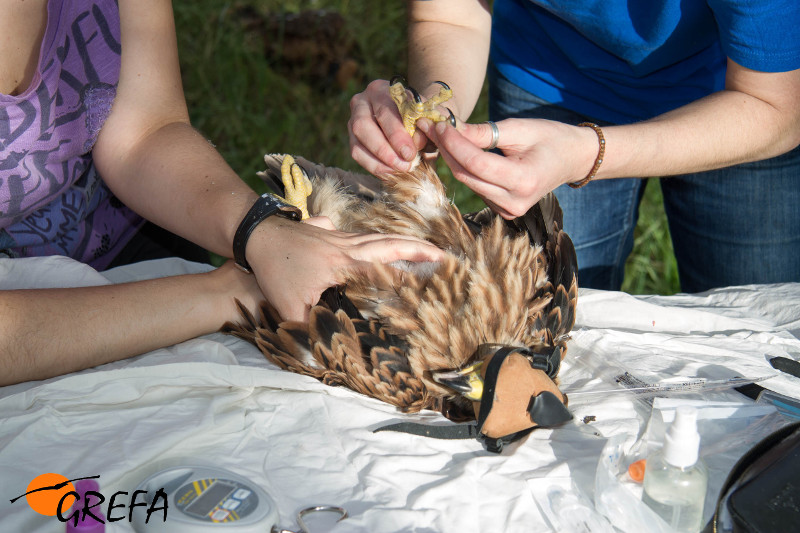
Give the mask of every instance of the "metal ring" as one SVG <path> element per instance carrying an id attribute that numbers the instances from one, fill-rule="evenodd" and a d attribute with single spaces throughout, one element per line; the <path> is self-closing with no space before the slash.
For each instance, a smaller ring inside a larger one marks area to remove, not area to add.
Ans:
<path id="1" fill-rule="evenodd" d="M 330 505 L 318 505 L 316 506 L 307 508 L 302 510 L 297 513 L 297 522 L 303 533 L 309 533 L 308 527 L 304 521 L 303 518 L 307 515 L 319 512 L 331 512 L 339 514 L 338 522 L 348 517 L 347 511 L 342 507 Z"/>
<path id="2" fill-rule="evenodd" d="M 499 141 L 499 137 L 500 133 L 498 127 L 494 121 L 487 121 L 491 128 L 492 132 L 492 137 L 490 145 L 485 150 L 491 150 L 497 147 Z"/>

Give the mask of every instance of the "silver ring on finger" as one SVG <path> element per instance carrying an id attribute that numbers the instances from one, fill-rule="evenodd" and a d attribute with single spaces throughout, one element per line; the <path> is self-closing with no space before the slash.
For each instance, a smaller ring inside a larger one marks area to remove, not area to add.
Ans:
<path id="1" fill-rule="evenodd" d="M 499 140 L 499 129 L 497 125 L 494 121 L 487 121 L 487 124 L 491 127 L 492 135 L 491 141 L 489 146 L 484 150 L 491 150 L 497 147 Z"/>

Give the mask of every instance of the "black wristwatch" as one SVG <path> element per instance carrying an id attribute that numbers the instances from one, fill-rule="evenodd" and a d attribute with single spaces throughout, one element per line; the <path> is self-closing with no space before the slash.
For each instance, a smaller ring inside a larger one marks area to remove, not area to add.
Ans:
<path id="1" fill-rule="evenodd" d="M 243 218 L 235 234 L 233 242 L 233 254 L 236 265 L 246 272 L 250 274 L 251 268 L 245 257 L 245 250 L 249 237 L 258 224 L 268 217 L 275 215 L 290 219 L 299 221 L 302 217 L 301 211 L 296 207 L 285 202 L 282 198 L 270 193 L 265 193 L 257 200 Z"/>

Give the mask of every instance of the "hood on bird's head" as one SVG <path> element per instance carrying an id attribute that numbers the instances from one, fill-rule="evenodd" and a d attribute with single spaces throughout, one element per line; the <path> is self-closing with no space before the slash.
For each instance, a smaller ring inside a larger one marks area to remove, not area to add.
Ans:
<path id="1" fill-rule="evenodd" d="M 451 389 L 472 401 L 480 433 L 491 439 L 517 440 L 536 427 L 553 427 L 573 419 L 566 406 L 567 398 L 559 390 L 554 380 L 560 365 L 562 350 L 561 346 L 524 348 L 494 344 L 483 344 L 476 351 L 476 364 L 454 371 L 434 372 L 433 377 L 437 382 Z"/>

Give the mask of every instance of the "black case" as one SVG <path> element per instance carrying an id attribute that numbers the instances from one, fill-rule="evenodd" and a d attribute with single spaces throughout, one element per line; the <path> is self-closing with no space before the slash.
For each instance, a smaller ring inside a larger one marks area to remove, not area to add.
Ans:
<path id="1" fill-rule="evenodd" d="M 742 533 L 746 532 L 771 533 L 800 531 L 800 423 L 793 423 L 767 436 L 743 456 L 733 468 L 721 490 L 714 516 L 703 531 L 704 533 L 727 532 Z"/>

